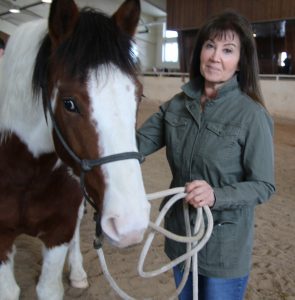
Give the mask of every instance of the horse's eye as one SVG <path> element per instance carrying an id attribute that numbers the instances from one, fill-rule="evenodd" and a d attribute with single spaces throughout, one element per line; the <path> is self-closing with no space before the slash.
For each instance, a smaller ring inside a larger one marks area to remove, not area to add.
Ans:
<path id="1" fill-rule="evenodd" d="M 75 99 L 69 98 L 64 98 L 64 105 L 65 109 L 66 109 L 71 112 L 79 113 L 80 112 L 79 109 L 76 104 L 74 100 Z"/>

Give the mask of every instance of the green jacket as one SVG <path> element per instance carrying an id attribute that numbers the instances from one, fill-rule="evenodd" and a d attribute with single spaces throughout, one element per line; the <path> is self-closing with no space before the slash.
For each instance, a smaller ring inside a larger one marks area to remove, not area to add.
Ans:
<path id="1" fill-rule="evenodd" d="M 271 118 L 264 108 L 251 99 L 239 89 L 236 76 L 219 90 L 217 98 L 207 102 L 202 113 L 200 106 L 201 91 L 194 89 L 191 81 L 182 87 L 183 91 L 161 106 L 158 112 L 151 116 L 138 131 L 137 137 L 139 150 L 146 156 L 165 146 L 167 158 L 172 172 L 172 178 L 171 187 L 184 186 L 186 182 L 197 179 L 207 181 L 214 189 L 216 201 L 212 210 L 214 221 L 213 233 L 208 243 L 198 254 L 199 273 L 206 276 L 213 277 L 233 278 L 243 276 L 250 272 L 253 240 L 254 218 L 254 207 L 269 199 L 275 189 L 274 182 L 273 123 Z M 184 235 L 185 231 L 181 200 L 172 207 L 165 219 L 165 227 L 175 233 Z M 185 244 L 179 243 L 166 239 L 165 244 L 165 251 L 169 258 L 173 259 L 185 253 Z M 190 206 L 192 224 L 196 210 Z"/>

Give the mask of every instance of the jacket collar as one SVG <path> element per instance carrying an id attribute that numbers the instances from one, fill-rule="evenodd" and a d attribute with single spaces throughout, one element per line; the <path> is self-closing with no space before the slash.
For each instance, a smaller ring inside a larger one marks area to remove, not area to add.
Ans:
<path id="1" fill-rule="evenodd" d="M 201 123 L 201 116 L 202 114 L 200 106 L 200 100 L 202 92 L 202 85 L 197 83 L 197 82 L 192 83 L 194 82 L 189 81 L 189 82 L 183 85 L 182 88 L 183 91 L 186 96 L 185 103 L 185 105 L 187 109 L 196 123 L 197 123 L 199 127 Z M 215 99 L 211 101 L 208 101 L 208 105 L 211 106 L 215 104 L 223 102 L 224 101 L 218 101 L 222 99 L 226 99 L 224 96 L 231 91 L 237 88 L 238 86 L 237 76 L 235 75 L 219 89 L 217 95 Z"/>
<path id="2" fill-rule="evenodd" d="M 189 81 L 189 82 L 185 84 L 181 87 L 183 91 L 188 97 L 197 100 L 199 103 L 201 97 L 202 89 L 203 87 L 201 83 L 197 81 L 195 82 Z M 234 75 L 231 79 L 224 84 L 218 91 L 216 98 L 212 101 L 215 101 L 221 98 L 229 92 L 237 88 L 238 86 L 237 75 Z"/>

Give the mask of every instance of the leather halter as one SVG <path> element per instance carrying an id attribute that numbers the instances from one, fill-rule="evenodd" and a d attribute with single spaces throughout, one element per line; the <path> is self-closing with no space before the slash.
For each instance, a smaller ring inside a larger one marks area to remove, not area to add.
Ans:
<path id="1" fill-rule="evenodd" d="M 81 168 L 80 181 L 80 185 L 84 196 L 86 201 L 94 208 L 97 214 L 97 208 L 95 204 L 92 199 L 88 196 L 85 185 L 85 173 L 91 171 L 95 167 L 104 164 L 112 162 L 130 159 L 137 159 L 141 163 L 146 159 L 141 153 L 137 152 L 124 152 L 107 156 L 97 159 L 93 160 L 85 159 L 80 159 L 70 147 L 65 140 L 62 134 L 54 117 L 54 116 L 50 99 L 49 101 L 48 99 L 47 104 L 51 119 L 54 129 L 60 141 L 65 149 L 74 160 L 79 164 Z"/>

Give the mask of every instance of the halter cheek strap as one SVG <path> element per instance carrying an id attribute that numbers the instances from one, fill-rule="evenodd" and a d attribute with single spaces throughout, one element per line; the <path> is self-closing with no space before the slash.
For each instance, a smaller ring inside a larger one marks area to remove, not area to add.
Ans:
<path id="1" fill-rule="evenodd" d="M 129 159 L 135 159 L 139 160 L 140 163 L 144 162 L 145 158 L 141 153 L 137 152 L 124 152 L 103 157 L 95 160 L 81 159 L 79 158 L 69 146 L 66 142 L 60 130 L 54 117 L 53 111 L 52 108 L 51 101 L 48 101 L 48 108 L 53 126 L 58 137 L 63 146 L 70 155 L 76 162 L 80 164 L 82 170 L 85 172 L 91 171 L 93 167 L 98 166 L 99 166 L 106 163 Z"/>
<path id="2" fill-rule="evenodd" d="M 97 207 L 86 191 L 85 182 L 85 173 L 91 171 L 95 167 L 100 166 L 107 163 L 124 160 L 131 159 L 137 159 L 141 163 L 146 159 L 141 153 L 137 152 L 124 152 L 107 156 L 97 159 L 93 160 L 85 159 L 80 159 L 70 147 L 65 140 L 58 126 L 53 113 L 51 102 L 49 99 L 47 102 L 48 109 L 54 129 L 60 141 L 65 149 L 74 160 L 79 164 L 81 168 L 80 181 L 81 188 L 84 196 L 87 201 L 95 210 L 98 217 L 97 211 Z M 98 222 L 97 218 L 95 215 L 96 222 Z"/>

